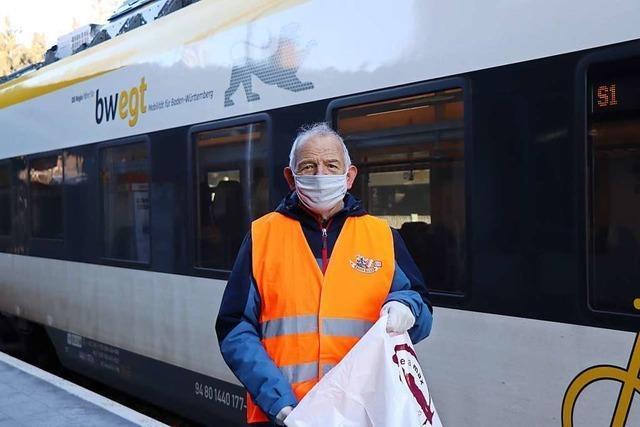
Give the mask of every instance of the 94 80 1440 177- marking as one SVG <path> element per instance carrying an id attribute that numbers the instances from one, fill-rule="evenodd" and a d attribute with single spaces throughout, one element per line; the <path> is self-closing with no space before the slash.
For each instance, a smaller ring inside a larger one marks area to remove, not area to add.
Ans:
<path id="1" fill-rule="evenodd" d="M 204 384 L 199 382 L 194 382 L 194 389 L 195 395 L 224 405 L 239 410 L 244 410 L 246 407 L 245 397 L 237 394 Z"/>

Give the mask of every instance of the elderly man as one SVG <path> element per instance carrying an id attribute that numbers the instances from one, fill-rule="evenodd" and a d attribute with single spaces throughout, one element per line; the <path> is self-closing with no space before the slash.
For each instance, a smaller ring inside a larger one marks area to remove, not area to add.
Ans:
<path id="1" fill-rule="evenodd" d="M 326 372 L 338 363 L 382 313 L 388 313 L 387 331 L 398 333 L 408 331 L 414 343 L 428 336 L 431 328 L 432 314 L 424 281 L 398 233 L 385 222 L 367 214 L 357 200 L 347 192 L 353 184 L 357 171 L 340 136 L 325 124 L 321 123 L 302 130 L 292 145 L 289 167 L 284 168 L 284 176 L 291 190 L 275 211 L 256 220 L 242 245 L 225 291 L 216 327 L 222 354 L 226 362 L 248 391 L 247 419 L 249 423 L 260 425 L 284 425 L 284 420 L 296 404 Z"/>

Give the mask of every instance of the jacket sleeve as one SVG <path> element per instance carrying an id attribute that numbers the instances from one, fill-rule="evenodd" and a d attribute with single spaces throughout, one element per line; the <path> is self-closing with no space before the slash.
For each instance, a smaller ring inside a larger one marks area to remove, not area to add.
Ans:
<path id="1" fill-rule="evenodd" d="M 243 241 L 224 293 L 216 323 L 216 330 L 222 356 L 231 370 L 248 391 L 254 401 L 272 421 L 283 407 L 296 405 L 297 401 L 290 384 L 268 355 L 262 343 L 259 322 L 260 306 L 260 297 L 252 274 L 251 237 L 249 232 Z"/>
<path id="2" fill-rule="evenodd" d="M 429 293 L 422 275 L 407 249 L 405 244 L 397 230 L 392 229 L 393 237 L 395 261 L 395 271 L 390 292 L 384 303 L 395 300 L 402 303 L 410 308 L 416 320 L 415 325 L 408 331 L 411 339 L 414 344 L 420 341 L 428 336 L 431 330 L 432 324 L 432 308 L 429 298 Z"/>

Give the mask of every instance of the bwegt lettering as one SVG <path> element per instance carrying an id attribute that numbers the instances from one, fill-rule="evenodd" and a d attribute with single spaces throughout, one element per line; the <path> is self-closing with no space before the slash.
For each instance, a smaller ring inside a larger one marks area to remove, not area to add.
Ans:
<path id="1" fill-rule="evenodd" d="M 138 121 L 140 113 L 146 113 L 147 109 L 145 101 L 145 93 L 148 87 L 144 77 L 142 77 L 139 85 L 133 87 L 129 90 L 122 90 L 121 92 L 109 95 L 110 96 L 100 97 L 99 90 L 96 90 L 96 96 L 95 119 L 97 124 L 101 124 L 104 120 L 108 122 L 116 119 L 116 111 L 120 119 L 125 120 L 128 118 L 128 124 L 131 128 L 136 125 Z"/>

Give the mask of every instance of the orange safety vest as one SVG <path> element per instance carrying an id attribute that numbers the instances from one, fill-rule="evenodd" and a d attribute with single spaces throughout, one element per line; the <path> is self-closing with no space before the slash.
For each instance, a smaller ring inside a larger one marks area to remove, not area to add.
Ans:
<path id="1" fill-rule="evenodd" d="M 387 223 L 369 215 L 347 218 L 335 245 L 324 276 L 307 242 L 299 221 L 273 211 L 252 223 L 252 269 L 261 301 L 260 324 L 263 344 L 270 357 L 288 379 L 298 400 L 302 399 L 327 371 L 338 363 L 379 317 L 379 311 L 390 290 L 395 268 L 393 241 L 391 230 Z M 249 423 L 268 421 L 267 417 L 248 395 L 247 400 L 247 419 Z"/>

